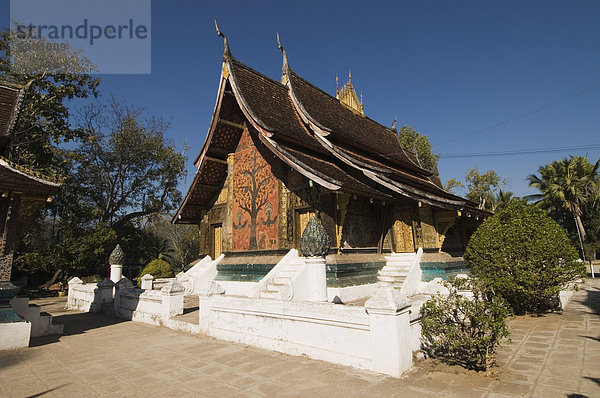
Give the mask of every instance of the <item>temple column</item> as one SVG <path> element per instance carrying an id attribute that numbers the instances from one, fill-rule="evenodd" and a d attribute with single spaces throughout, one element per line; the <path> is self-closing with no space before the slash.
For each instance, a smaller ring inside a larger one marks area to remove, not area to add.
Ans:
<path id="1" fill-rule="evenodd" d="M 305 260 L 306 273 L 307 287 L 308 285 L 307 296 L 307 301 L 318 302 L 325 302 L 328 300 L 327 293 L 326 268 L 326 259 L 323 257 L 307 257 Z"/>

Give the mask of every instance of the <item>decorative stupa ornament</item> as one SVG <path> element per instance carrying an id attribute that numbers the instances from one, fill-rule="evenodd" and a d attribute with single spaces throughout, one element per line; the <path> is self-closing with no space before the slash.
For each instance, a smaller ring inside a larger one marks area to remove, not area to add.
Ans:
<path id="1" fill-rule="evenodd" d="M 117 244 L 117 245 L 114 249 L 110 255 L 109 260 L 109 264 L 112 265 L 124 265 L 125 255 L 121 248 L 119 244 Z"/>
<path id="2" fill-rule="evenodd" d="M 112 252 L 109 258 L 110 272 L 110 279 L 113 283 L 117 283 L 123 278 L 122 271 L 123 266 L 125 259 L 125 255 L 121 248 L 119 244 L 118 244 Z"/>
<path id="3" fill-rule="evenodd" d="M 364 117 L 362 93 L 359 100 L 351 81 L 351 70 L 349 73 L 348 82 L 339 90 L 339 83 L 337 75 L 336 78 L 336 97 L 339 101 L 353 112 Z"/>
<path id="4" fill-rule="evenodd" d="M 300 249 L 304 257 L 325 257 L 328 253 L 331 244 L 331 240 L 324 228 L 320 220 L 317 216 L 313 216 L 308 222 L 300 239 Z"/>

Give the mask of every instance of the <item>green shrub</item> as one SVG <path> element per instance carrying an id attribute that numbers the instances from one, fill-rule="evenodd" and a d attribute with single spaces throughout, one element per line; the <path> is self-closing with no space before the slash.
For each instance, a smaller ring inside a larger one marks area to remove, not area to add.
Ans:
<path id="1" fill-rule="evenodd" d="M 455 279 L 445 284 L 450 289 L 450 294 L 447 298 L 437 294 L 421 306 L 422 324 L 422 348 L 430 357 L 437 357 L 446 362 L 476 370 L 486 370 L 494 361 L 495 351 L 501 340 L 509 335 L 505 320 L 508 315 L 508 310 L 503 300 L 485 293 L 480 287 L 480 282 L 473 280 L 469 281 L 474 297 L 470 298 L 460 295 L 457 290 L 464 287 L 465 280 Z"/>
<path id="2" fill-rule="evenodd" d="M 473 275 L 479 278 L 488 288 L 505 299 L 516 314 L 539 313 L 558 308 L 558 292 L 570 282 L 585 275 L 585 267 L 578 261 L 578 255 L 563 229 L 543 211 L 534 206 L 519 202 L 512 203 L 484 222 L 473 234 L 465 251 L 464 260 L 466 265 L 472 267 Z"/>
<path id="3" fill-rule="evenodd" d="M 138 284 L 141 285 L 141 277 L 147 274 L 151 275 L 155 278 L 171 278 L 175 276 L 170 264 L 164 260 L 156 259 L 153 260 L 143 269 L 138 278 Z"/>

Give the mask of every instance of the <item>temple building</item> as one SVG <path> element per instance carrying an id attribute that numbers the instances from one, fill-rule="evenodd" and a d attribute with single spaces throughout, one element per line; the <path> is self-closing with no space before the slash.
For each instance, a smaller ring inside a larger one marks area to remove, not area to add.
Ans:
<path id="1" fill-rule="evenodd" d="M 13 257 L 19 235 L 23 228 L 35 217 L 36 213 L 47 201 L 51 200 L 51 195 L 57 192 L 61 185 L 60 181 L 40 174 L 15 164 L 2 156 L 6 153 L 13 136 L 15 126 L 17 122 L 21 106 L 27 87 L 22 85 L 0 81 L 0 220 L 0 281 L 10 281 Z"/>
<path id="2" fill-rule="evenodd" d="M 39 209 L 60 189 L 61 181 L 43 176 L 36 172 L 15 164 L 4 157 L 14 136 L 14 129 L 17 124 L 22 103 L 28 86 L 0 81 L 0 350 L 14 349 L 27 347 L 31 336 L 41 336 L 51 334 L 62 334 L 63 325 L 52 325 L 52 315 L 40 312 L 39 306 L 29 304 L 27 297 L 15 297 L 20 288 L 10 283 L 14 254 L 20 235 L 24 229 L 35 217 Z"/>
<path id="3" fill-rule="evenodd" d="M 317 213 L 333 244 L 327 258 L 327 286 L 348 286 L 376 282 L 378 270 L 385 266 L 385 253 L 413 253 L 420 247 L 427 253 L 439 256 L 444 253 L 461 254 L 471 233 L 489 214 L 478 209 L 476 204 L 444 190 L 437 172 L 424 169 L 415 153 L 400 146 L 395 128 L 386 127 L 367 117 L 349 76 L 348 81 L 334 96 L 313 85 L 291 69 L 284 49 L 280 46 L 283 56 L 282 74 L 278 82 L 240 62 L 231 53 L 224 35 L 225 47 L 216 104 L 206 140 L 195 162 L 197 171 L 188 192 L 173 219 L 175 223 L 199 225 L 201 255 L 225 256 L 217 267 L 216 281 L 259 281 L 291 248 L 299 249 L 299 239 L 309 219 Z"/>

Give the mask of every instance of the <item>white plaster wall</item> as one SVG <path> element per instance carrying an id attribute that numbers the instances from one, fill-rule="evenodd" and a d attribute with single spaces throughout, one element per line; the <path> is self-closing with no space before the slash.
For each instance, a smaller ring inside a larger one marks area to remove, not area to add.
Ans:
<path id="1" fill-rule="evenodd" d="M 217 280 L 216 283 L 221 286 L 225 289 L 225 294 L 228 295 L 236 296 L 251 297 L 258 286 L 258 282 L 253 282 L 231 281 L 225 281 Z"/>
<path id="2" fill-rule="evenodd" d="M 264 299 L 253 299 L 212 296 L 210 300 L 210 309 L 208 327 L 208 334 L 214 337 L 231 341 L 248 344 L 293 355 L 305 355 L 310 357 L 357 368 L 369 369 L 371 362 L 369 318 L 363 307 L 347 307 L 325 303 L 287 302 Z"/>
<path id="3" fill-rule="evenodd" d="M 183 293 L 177 294 L 170 294 L 155 290 L 145 290 L 134 288 L 118 290 L 115 299 L 115 313 L 119 318 L 158 325 L 162 325 L 171 317 L 183 313 Z"/>
<path id="4" fill-rule="evenodd" d="M 92 308 L 92 303 L 94 302 L 95 292 L 97 285 L 95 284 L 82 284 L 80 285 L 69 285 L 67 308 L 72 310 L 76 310 L 85 312 L 89 312 Z"/>
<path id="5" fill-rule="evenodd" d="M 565 290 L 561 290 L 559 294 L 559 297 L 561 305 L 561 309 L 563 309 L 564 310 L 568 303 L 574 293 L 574 291 L 572 287 L 570 288 Z"/>
<path id="6" fill-rule="evenodd" d="M 3 323 L 0 324 L 0 350 L 9 350 L 21 348 L 29 346 L 30 335 L 31 331 L 31 323 L 24 321 L 25 322 Z"/>

